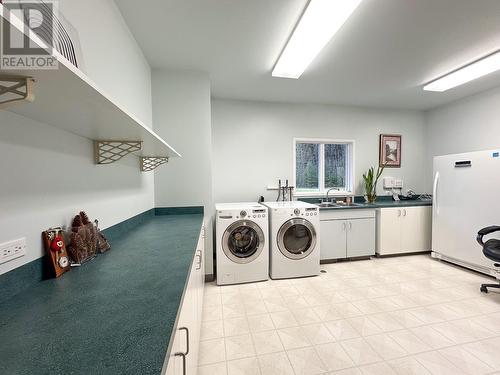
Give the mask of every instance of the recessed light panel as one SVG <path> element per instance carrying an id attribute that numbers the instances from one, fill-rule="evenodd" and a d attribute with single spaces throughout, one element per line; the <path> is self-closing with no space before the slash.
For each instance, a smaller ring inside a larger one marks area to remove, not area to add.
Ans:
<path id="1" fill-rule="evenodd" d="M 363 0 L 311 0 L 274 68 L 271 76 L 286 78 L 292 78 L 296 79 L 300 77 L 304 71 L 345 22 Z"/>

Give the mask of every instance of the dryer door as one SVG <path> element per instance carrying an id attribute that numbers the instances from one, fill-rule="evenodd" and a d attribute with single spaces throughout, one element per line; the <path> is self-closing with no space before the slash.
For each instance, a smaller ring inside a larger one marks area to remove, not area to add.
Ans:
<path id="1" fill-rule="evenodd" d="M 310 255 L 315 248 L 317 240 L 317 235 L 313 225 L 307 220 L 300 218 L 295 218 L 289 220 L 282 225 L 277 235 L 277 239 L 278 247 L 282 254 L 288 258 L 295 260 L 303 259 Z"/>
<path id="2" fill-rule="evenodd" d="M 222 241 L 222 248 L 226 256 L 231 260 L 236 263 L 242 264 L 249 263 L 256 259 L 261 253 L 265 244 L 264 234 L 261 228 L 254 222 L 246 220 L 239 220 L 230 225 L 223 234 Z"/>

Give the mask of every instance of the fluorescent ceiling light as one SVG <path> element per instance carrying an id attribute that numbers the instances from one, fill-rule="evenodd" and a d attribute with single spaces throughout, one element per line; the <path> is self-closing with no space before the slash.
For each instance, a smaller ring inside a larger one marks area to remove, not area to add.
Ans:
<path id="1" fill-rule="evenodd" d="M 455 87 L 484 76 L 496 71 L 500 69 L 500 50 L 473 63 L 463 67 L 436 80 L 424 86 L 424 90 L 428 91 L 443 92 Z"/>
<path id="2" fill-rule="evenodd" d="M 276 77 L 291 78 L 299 78 L 303 72 L 346 21 L 358 6 L 362 0 L 311 0 L 294 31 L 272 72 L 272 76 Z"/>

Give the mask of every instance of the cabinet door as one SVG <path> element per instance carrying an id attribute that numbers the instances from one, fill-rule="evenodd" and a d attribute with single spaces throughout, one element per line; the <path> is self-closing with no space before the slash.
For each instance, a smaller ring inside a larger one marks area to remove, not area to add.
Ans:
<path id="1" fill-rule="evenodd" d="M 170 357 L 168 357 L 167 368 L 162 371 L 162 374 L 169 375 L 182 375 L 182 365 L 181 361 L 182 361 L 180 357 L 173 355 L 179 351 L 181 336 L 177 330 L 173 340 Z"/>
<path id="2" fill-rule="evenodd" d="M 342 220 L 328 220 L 324 221 L 320 221 L 320 256 L 322 260 L 346 258 L 346 221 Z"/>
<path id="3" fill-rule="evenodd" d="M 402 211 L 398 208 L 383 208 L 378 212 L 377 231 L 377 253 L 381 255 L 396 254 L 401 252 L 401 221 Z"/>
<path id="4" fill-rule="evenodd" d="M 375 218 L 368 218 L 366 219 L 357 219 L 349 220 L 346 225 L 347 231 L 347 257 L 355 257 L 375 255 Z"/>
<path id="5" fill-rule="evenodd" d="M 426 207 L 409 207 L 402 209 L 401 226 L 401 252 L 404 253 L 430 251 L 431 249 L 431 207 L 424 206 Z"/>

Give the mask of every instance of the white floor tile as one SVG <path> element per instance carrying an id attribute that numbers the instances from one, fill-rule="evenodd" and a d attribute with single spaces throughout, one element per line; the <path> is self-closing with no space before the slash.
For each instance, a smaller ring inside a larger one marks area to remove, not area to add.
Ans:
<path id="1" fill-rule="evenodd" d="M 390 361 L 387 362 L 397 375 L 432 375 L 430 371 L 425 368 L 416 358 L 412 357 L 406 357 Z"/>
<path id="2" fill-rule="evenodd" d="M 255 315 L 264 314 L 268 312 L 265 304 L 263 300 L 258 300 L 260 301 L 255 301 L 249 302 L 245 301 L 243 304 L 244 306 L 245 314 L 248 316 Z"/>
<path id="3" fill-rule="evenodd" d="M 206 321 L 221 320 L 223 317 L 222 310 L 222 306 L 204 306 L 203 309 L 202 321 Z"/>
<path id="4" fill-rule="evenodd" d="M 336 340 L 335 338 L 323 323 L 318 323 L 316 324 L 305 325 L 301 327 L 301 329 L 303 334 L 307 339 L 310 342 L 315 345 L 323 344 L 333 342 Z"/>
<path id="5" fill-rule="evenodd" d="M 224 335 L 223 321 L 221 320 L 217 320 L 213 321 L 208 321 L 202 322 L 201 327 L 201 341 L 218 338 L 222 338 Z"/>
<path id="6" fill-rule="evenodd" d="M 230 361 L 227 362 L 228 375 L 261 375 L 260 370 L 258 362 L 256 356 L 251 358 L 246 358 Z"/>
<path id="7" fill-rule="evenodd" d="M 223 323 L 224 327 L 224 336 L 228 337 L 229 336 L 234 336 L 246 334 L 250 333 L 249 325 L 246 317 L 239 317 L 241 318 L 236 318 L 224 319 Z"/>
<path id="8" fill-rule="evenodd" d="M 274 325 L 271 318 L 270 314 L 260 314 L 258 315 L 251 315 L 247 316 L 248 325 L 251 332 L 259 332 L 273 330 L 275 329 Z"/>
<path id="9" fill-rule="evenodd" d="M 282 311 L 274 312 L 270 313 L 271 318 L 274 325 L 277 329 L 282 328 L 297 326 L 298 326 L 298 323 L 291 312 L 287 310 L 286 311 Z"/>
<path id="10" fill-rule="evenodd" d="M 227 375 L 227 367 L 226 362 L 220 362 L 218 363 L 201 366 L 198 367 L 198 375 Z"/>
<path id="11" fill-rule="evenodd" d="M 419 354 L 415 356 L 418 361 L 428 370 L 434 375 L 461 375 L 465 373 L 442 355 L 436 351 Z"/>
<path id="12" fill-rule="evenodd" d="M 359 337 L 360 335 L 356 329 L 352 326 L 348 320 L 338 320 L 334 321 L 325 322 L 324 324 L 337 341 L 350 339 Z"/>
<path id="13" fill-rule="evenodd" d="M 483 362 L 495 370 L 500 372 L 500 364 L 499 343 L 494 341 L 496 339 L 490 339 L 472 343 L 470 343 L 463 346 L 465 349 Z"/>
<path id="14" fill-rule="evenodd" d="M 422 327 L 411 328 L 410 331 L 427 344 L 434 349 L 438 349 L 454 345 L 455 343 L 450 339 L 445 336 L 431 326 L 420 326 Z"/>
<path id="15" fill-rule="evenodd" d="M 290 310 L 295 319 L 299 325 L 304 325 L 321 322 L 321 320 L 312 308 L 302 308 L 300 309 L 292 309 Z"/>
<path id="16" fill-rule="evenodd" d="M 397 374 L 387 363 L 381 362 L 382 363 L 377 363 L 360 367 L 360 369 L 363 375 L 397 375 Z"/>
<path id="17" fill-rule="evenodd" d="M 322 362 L 316 351 L 313 347 L 306 347 L 308 348 L 303 348 L 291 350 L 287 352 L 288 357 L 292 365 L 294 371 L 296 375 L 313 375 L 325 373 L 327 370 L 325 366 Z"/>
<path id="18" fill-rule="evenodd" d="M 227 319 L 234 318 L 243 317 L 246 315 L 246 311 L 244 305 L 242 304 L 232 304 L 228 305 L 223 305 L 222 308 L 223 315 L 223 319 Z"/>
<path id="19" fill-rule="evenodd" d="M 302 327 L 292 327 L 288 328 L 278 329 L 278 334 L 283 345 L 286 351 L 287 350 L 311 346 L 312 344 L 301 328 Z"/>
<path id="20" fill-rule="evenodd" d="M 220 362 L 227 360 L 226 359 L 225 343 L 223 338 L 219 339 L 215 339 L 200 342 L 199 347 L 199 357 L 198 362 L 199 366 Z"/>
<path id="21" fill-rule="evenodd" d="M 420 339 L 419 337 L 409 330 L 402 330 L 398 331 L 394 331 L 387 334 L 410 354 L 415 354 L 423 352 L 432 350 L 433 348 L 426 342 Z"/>
<path id="22" fill-rule="evenodd" d="M 267 311 L 271 313 L 273 312 L 277 312 L 288 311 L 288 308 L 285 303 L 282 297 L 277 297 L 279 298 L 265 299 L 264 301 Z"/>
<path id="23" fill-rule="evenodd" d="M 366 342 L 368 342 L 374 350 L 376 352 L 385 360 L 396 359 L 404 356 L 409 353 L 387 334 L 379 334 L 381 335 L 376 335 L 365 337 Z"/>
<path id="24" fill-rule="evenodd" d="M 295 375 L 290 362 L 285 352 L 279 352 L 281 353 L 276 353 L 258 356 L 258 360 L 261 372 L 262 375 Z"/>
<path id="25" fill-rule="evenodd" d="M 328 371 L 335 371 L 347 368 L 354 366 L 354 363 L 343 347 L 338 343 L 329 343 L 316 346 L 315 349 L 323 363 L 326 367 Z"/>
<path id="26" fill-rule="evenodd" d="M 254 344 L 255 350 L 257 355 L 260 355 L 284 351 L 284 348 L 279 336 L 278 335 L 277 331 L 267 331 L 263 332 L 252 333 L 252 339 Z"/>
<path id="27" fill-rule="evenodd" d="M 315 306 L 314 305 L 313 310 L 317 315 L 320 319 L 323 322 L 336 320 L 341 319 L 342 319 L 342 315 L 340 313 L 335 307 L 332 303 L 327 305 Z"/>
<path id="28" fill-rule="evenodd" d="M 344 349 L 348 354 L 356 366 L 374 363 L 382 361 L 382 359 L 373 349 L 363 338 L 350 339 L 352 340 L 341 341 L 340 343 Z"/>
<path id="29" fill-rule="evenodd" d="M 439 350 L 439 353 L 442 355 L 460 369 L 466 373 L 473 375 L 479 375 L 492 373 L 494 369 L 483 362 L 464 348 L 460 346 L 455 346 Z"/>
<path id="30" fill-rule="evenodd" d="M 253 343 L 250 334 L 246 334 L 248 335 L 234 336 L 225 338 L 226 356 L 228 361 L 231 360 L 244 358 L 248 357 L 252 357 L 256 355 Z"/>
<path id="31" fill-rule="evenodd" d="M 349 323 L 355 330 L 360 336 L 366 336 L 378 334 L 382 333 L 383 331 L 379 326 L 374 323 L 372 319 L 368 316 L 360 316 L 356 317 L 347 319 Z"/>

